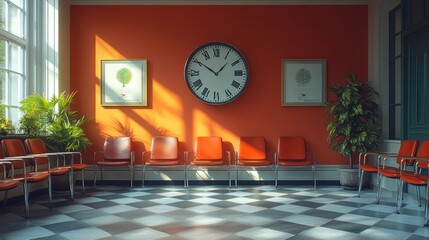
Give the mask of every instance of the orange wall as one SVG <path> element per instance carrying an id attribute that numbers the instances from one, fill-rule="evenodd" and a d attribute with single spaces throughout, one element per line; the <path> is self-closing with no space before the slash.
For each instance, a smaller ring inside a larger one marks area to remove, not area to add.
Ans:
<path id="1" fill-rule="evenodd" d="M 137 154 L 137 162 L 141 164 L 141 151 L 150 148 L 151 137 L 158 135 L 173 135 L 178 136 L 184 150 L 191 150 L 195 136 L 218 135 L 235 147 L 239 135 L 261 135 L 266 137 L 270 149 L 275 150 L 277 138 L 282 135 L 303 135 L 317 155 L 319 164 L 348 164 L 342 158 L 331 152 L 326 141 L 324 107 L 281 107 L 281 59 L 327 59 L 327 85 L 344 82 L 343 77 L 345 73 L 356 73 L 362 80 L 367 78 L 368 28 L 368 6 L 83 6 L 73 5 L 71 9 L 71 90 L 78 91 L 73 107 L 80 113 L 93 118 L 84 128 L 93 145 L 85 152 L 86 162 L 92 163 L 92 151 L 102 149 L 103 139 L 106 135 L 119 135 L 124 131 L 132 134 Z M 249 82 L 243 94 L 230 104 L 218 106 L 206 105 L 195 98 L 187 88 L 184 78 L 184 65 L 189 54 L 198 46 L 208 41 L 223 41 L 235 46 L 245 55 L 249 66 Z M 100 107 L 100 95 L 101 59 L 148 59 L 148 107 Z"/>

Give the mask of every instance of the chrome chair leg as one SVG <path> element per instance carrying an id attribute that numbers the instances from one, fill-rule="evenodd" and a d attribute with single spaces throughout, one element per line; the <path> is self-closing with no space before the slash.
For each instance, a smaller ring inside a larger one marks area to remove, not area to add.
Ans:
<path id="1" fill-rule="evenodd" d="M 361 193 L 363 181 L 365 171 L 363 170 L 359 170 L 358 172 L 359 184 L 358 193 L 358 197 L 362 196 L 361 195 Z"/>

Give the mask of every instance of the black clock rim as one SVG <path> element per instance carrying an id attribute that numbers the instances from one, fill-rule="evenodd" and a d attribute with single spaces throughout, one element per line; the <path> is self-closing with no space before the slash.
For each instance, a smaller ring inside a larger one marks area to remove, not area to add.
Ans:
<path id="1" fill-rule="evenodd" d="M 238 98 L 242 93 L 246 87 L 249 79 L 249 69 L 248 65 L 247 60 L 238 48 L 228 43 L 219 41 L 210 41 L 198 46 L 196 49 L 194 49 L 187 59 L 184 68 L 184 79 L 189 90 L 197 99 L 207 104 L 212 105 L 222 105 L 230 103 Z M 221 45 L 226 46 L 233 49 L 241 58 L 242 59 L 246 69 L 247 76 L 246 81 L 242 89 L 237 95 L 230 99 L 226 101 L 222 102 L 211 102 L 206 100 L 202 98 L 193 91 L 192 90 L 189 82 L 187 76 L 186 71 L 188 67 L 190 61 L 192 57 L 193 56 L 201 49 L 212 45 Z"/>

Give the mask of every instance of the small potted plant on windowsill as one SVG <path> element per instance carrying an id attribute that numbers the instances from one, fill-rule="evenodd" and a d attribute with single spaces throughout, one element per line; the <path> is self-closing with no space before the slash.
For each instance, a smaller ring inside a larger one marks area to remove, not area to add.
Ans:
<path id="1" fill-rule="evenodd" d="M 359 82 L 355 74 L 347 74 L 345 78 L 348 84 L 344 85 L 335 84 L 328 89 L 336 97 L 326 103 L 325 108 L 327 115 L 327 124 L 328 142 L 332 150 L 337 153 L 348 158 L 348 162 L 349 168 L 339 169 L 340 182 L 345 189 L 356 189 L 358 186 L 358 169 L 354 169 L 353 155 L 362 152 L 375 151 L 378 147 L 378 140 L 380 134 L 379 111 L 378 105 L 375 101 L 375 97 L 379 95 L 368 82 Z"/>
<path id="2" fill-rule="evenodd" d="M 10 120 L 7 119 L 5 113 L 6 108 L 5 105 L 0 103 L 0 135 L 3 136 L 7 135 L 8 134 L 13 133 L 15 132 L 15 128 Z"/>

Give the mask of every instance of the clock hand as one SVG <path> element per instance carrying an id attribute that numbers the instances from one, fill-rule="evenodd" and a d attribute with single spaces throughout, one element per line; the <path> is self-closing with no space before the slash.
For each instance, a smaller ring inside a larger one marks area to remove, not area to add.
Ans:
<path id="1" fill-rule="evenodd" d="M 201 66 L 204 66 L 206 68 L 214 74 L 217 75 L 217 73 L 209 67 L 202 63 L 197 60 L 195 60 L 193 61 Z"/>
<path id="2" fill-rule="evenodd" d="M 226 62 L 215 74 L 217 76 L 224 68 L 227 64 Z"/>

